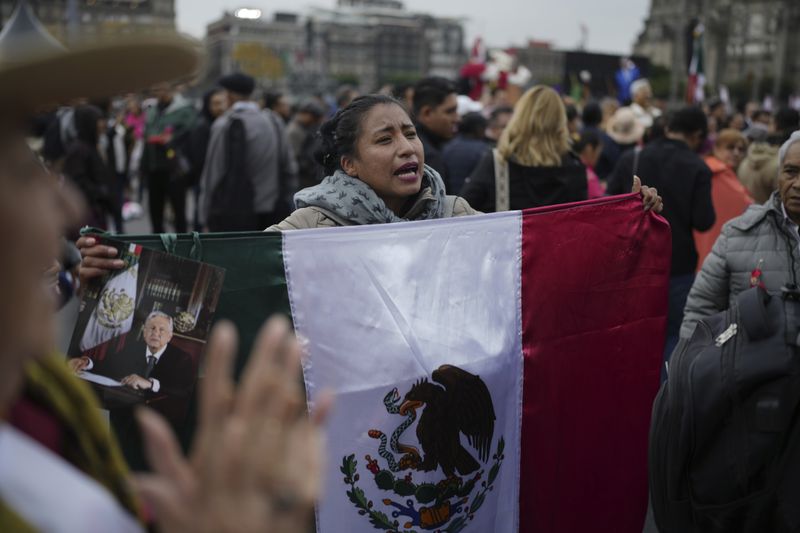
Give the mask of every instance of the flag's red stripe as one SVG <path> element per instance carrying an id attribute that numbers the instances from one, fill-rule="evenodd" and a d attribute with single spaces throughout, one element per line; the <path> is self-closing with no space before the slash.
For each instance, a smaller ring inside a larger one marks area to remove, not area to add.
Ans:
<path id="1" fill-rule="evenodd" d="M 567 206 L 523 212 L 522 310 L 524 357 L 524 408 L 523 412 L 520 511 L 520 531 L 540 533 L 641 533 L 647 505 L 647 441 L 651 404 L 657 390 L 667 310 L 667 292 L 671 247 L 669 229 L 665 220 L 643 212 L 639 195 L 627 195 Z"/>

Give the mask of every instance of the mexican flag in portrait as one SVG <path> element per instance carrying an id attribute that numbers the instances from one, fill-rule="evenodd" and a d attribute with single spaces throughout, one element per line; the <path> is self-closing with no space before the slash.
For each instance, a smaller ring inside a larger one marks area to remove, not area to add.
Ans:
<path id="1" fill-rule="evenodd" d="M 139 266 L 139 257 L 141 253 L 142 247 L 131 243 L 128 249 L 121 257 L 126 263 L 126 268 L 112 274 L 99 296 L 97 305 L 90 318 L 79 346 L 80 350 L 84 352 L 130 331 L 133 321 L 137 295 L 136 295 Z"/>

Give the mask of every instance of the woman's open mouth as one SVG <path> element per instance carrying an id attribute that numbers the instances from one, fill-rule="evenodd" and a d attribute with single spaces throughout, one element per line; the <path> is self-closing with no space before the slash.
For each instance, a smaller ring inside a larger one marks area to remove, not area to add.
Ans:
<path id="1" fill-rule="evenodd" d="M 406 181 L 413 181 L 418 178 L 419 164 L 417 163 L 406 163 L 394 171 L 393 175 L 400 179 Z"/>

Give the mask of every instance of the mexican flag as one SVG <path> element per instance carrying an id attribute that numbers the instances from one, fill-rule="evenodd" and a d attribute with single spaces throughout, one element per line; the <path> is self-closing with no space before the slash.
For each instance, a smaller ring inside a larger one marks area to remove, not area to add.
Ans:
<path id="1" fill-rule="evenodd" d="M 671 243 L 668 225 L 659 217 L 643 211 L 639 196 L 629 195 L 545 209 L 411 223 L 286 232 L 282 236 L 282 258 L 291 313 L 297 333 L 308 341 L 304 377 L 310 403 L 326 387 L 337 392 L 336 406 L 327 426 L 325 493 L 316 510 L 319 533 L 390 531 L 583 533 L 592 531 L 640 533 L 647 507 L 647 443 L 651 404 L 658 387 L 666 318 Z"/>
<path id="2" fill-rule="evenodd" d="M 669 227 L 663 219 L 643 211 L 639 195 L 626 195 L 558 207 L 432 221 L 258 234 L 214 234 L 202 236 L 202 260 L 227 269 L 216 317 L 234 320 L 240 330 L 240 370 L 256 331 L 266 317 L 277 312 L 290 315 L 308 353 L 303 374 L 310 404 L 325 387 L 337 392 L 336 406 L 326 426 L 326 476 L 323 496 L 316 509 L 319 533 L 385 532 L 554 533 L 641 533 L 647 506 L 647 444 L 651 407 L 659 382 L 666 318 L 671 246 Z M 175 252 L 185 255 L 201 247 L 186 237 Z M 162 247 L 162 238 L 143 238 L 153 248 Z"/>
<path id="3" fill-rule="evenodd" d="M 704 56 L 703 47 L 704 25 L 699 22 L 693 31 L 691 43 L 692 49 L 692 54 L 690 63 L 686 97 L 687 103 L 692 104 L 703 102 L 705 94 L 704 89 L 706 81 L 704 70 Z"/>
<path id="4" fill-rule="evenodd" d="M 104 287 L 100 290 L 96 307 L 90 317 L 79 345 L 80 350 L 84 352 L 130 331 L 133 321 L 137 297 L 136 293 L 139 265 L 139 257 L 143 247 L 131 243 L 123 252 L 120 258 L 126 262 L 127 267 L 111 275 Z"/>

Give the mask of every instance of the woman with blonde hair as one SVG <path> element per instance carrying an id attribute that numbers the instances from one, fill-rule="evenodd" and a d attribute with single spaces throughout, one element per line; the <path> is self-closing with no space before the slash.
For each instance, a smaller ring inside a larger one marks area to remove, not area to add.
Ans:
<path id="1" fill-rule="evenodd" d="M 570 151 L 566 109 L 559 95 L 549 87 L 538 85 L 527 91 L 518 102 L 510 122 L 499 140 L 497 149 L 487 153 L 465 183 L 460 195 L 474 208 L 486 212 L 521 209 L 587 200 L 587 170 L 578 157 Z"/>

